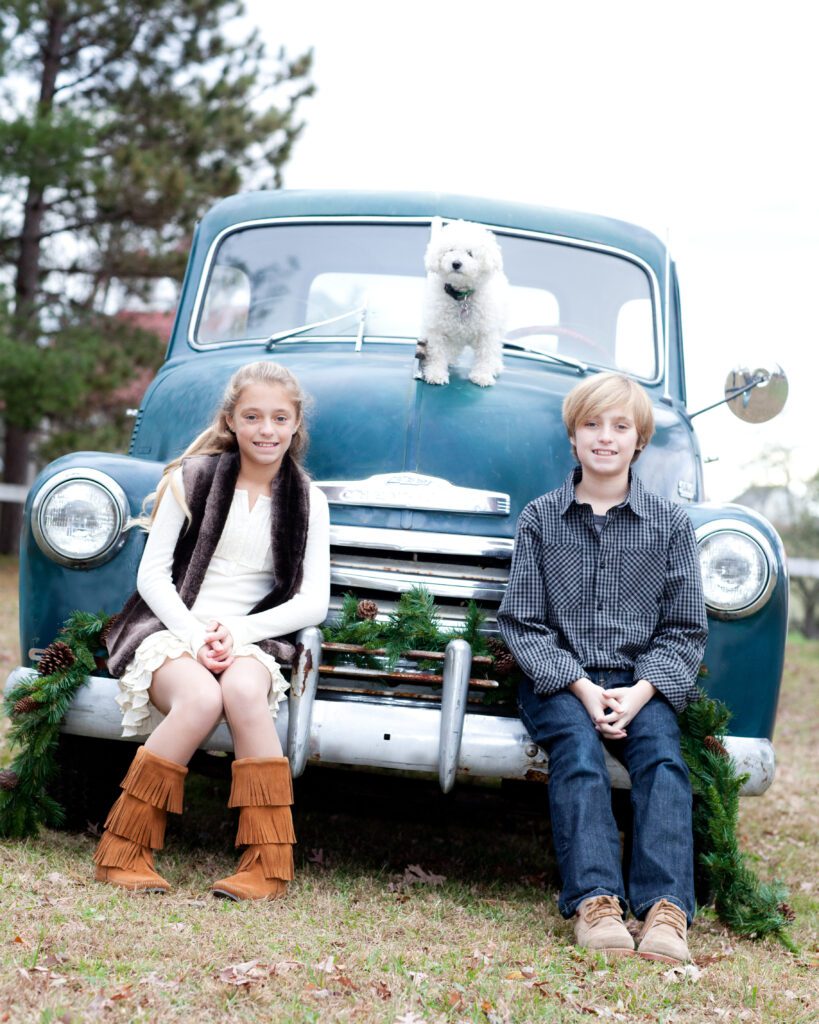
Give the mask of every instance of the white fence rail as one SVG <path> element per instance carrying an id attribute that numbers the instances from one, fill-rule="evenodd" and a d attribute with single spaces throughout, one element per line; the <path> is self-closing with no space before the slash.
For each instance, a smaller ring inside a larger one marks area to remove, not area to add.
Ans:
<path id="1" fill-rule="evenodd" d="M 0 503 L 24 503 L 26 499 L 29 489 L 27 485 L 23 485 L 0 483 Z"/>
<path id="2" fill-rule="evenodd" d="M 819 559 L 795 558 L 789 558 L 788 561 L 789 572 L 791 576 L 807 577 L 812 578 L 819 578 Z"/>

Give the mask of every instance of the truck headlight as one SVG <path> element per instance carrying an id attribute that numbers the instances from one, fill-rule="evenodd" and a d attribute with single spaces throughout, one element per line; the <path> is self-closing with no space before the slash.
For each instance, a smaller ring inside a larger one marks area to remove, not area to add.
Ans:
<path id="1" fill-rule="evenodd" d="M 33 499 L 31 523 L 36 542 L 43 553 L 53 560 L 72 568 L 85 568 L 101 564 L 113 556 L 124 541 L 124 530 L 129 514 L 128 499 L 119 484 L 107 474 L 92 469 L 68 469 L 55 474 L 40 489 Z"/>
<path id="2" fill-rule="evenodd" d="M 777 566 L 772 547 L 763 535 L 752 526 L 736 520 L 717 520 L 698 527 L 696 533 L 706 606 L 710 613 L 719 618 L 739 618 L 748 616 L 759 610 L 768 600 L 777 580 Z"/>

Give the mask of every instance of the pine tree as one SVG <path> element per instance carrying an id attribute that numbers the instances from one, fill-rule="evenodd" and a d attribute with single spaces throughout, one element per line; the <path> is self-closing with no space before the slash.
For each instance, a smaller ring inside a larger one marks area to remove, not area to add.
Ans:
<path id="1" fill-rule="evenodd" d="M 300 101 L 312 92 L 310 52 L 290 61 L 282 51 L 271 61 L 255 31 L 243 39 L 222 29 L 244 12 L 240 0 L 9 0 L 0 7 L 0 337 L 0 395 L 5 423 L 4 480 L 24 483 L 35 433 L 46 418 L 54 431 L 66 426 L 76 431 L 101 424 L 100 398 L 126 383 L 141 368 L 154 369 L 163 356 L 158 342 L 112 315 L 126 297 L 149 298 L 157 280 L 181 278 L 193 223 L 213 200 L 244 186 L 279 187 L 283 167 L 302 128 L 296 116 Z M 19 507 L 6 505 L 0 533 L 0 551 L 13 550 L 19 529 Z"/>

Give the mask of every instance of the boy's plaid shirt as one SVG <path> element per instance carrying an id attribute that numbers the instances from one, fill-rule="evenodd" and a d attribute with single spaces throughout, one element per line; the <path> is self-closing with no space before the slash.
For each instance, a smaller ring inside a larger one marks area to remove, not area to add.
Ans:
<path id="1" fill-rule="evenodd" d="M 595 669 L 633 669 L 634 679 L 648 679 L 678 712 L 697 696 L 696 681 L 707 638 L 707 623 L 696 542 L 690 518 L 682 507 L 647 490 L 633 473 L 625 503 L 609 510 L 601 536 L 595 531 L 591 506 L 576 503 L 574 487 L 581 471 L 577 467 L 560 488 L 539 497 L 526 506 L 519 518 L 509 584 L 498 615 L 501 634 L 524 672 L 533 680 L 536 692 L 550 696 Z"/>

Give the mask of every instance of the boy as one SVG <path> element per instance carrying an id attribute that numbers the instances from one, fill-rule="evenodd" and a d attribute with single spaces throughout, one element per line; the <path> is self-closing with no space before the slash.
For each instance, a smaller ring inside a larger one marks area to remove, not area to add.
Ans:
<path id="1" fill-rule="evenodd" d="M 624 375 L 603 372 L 576 386 L 564 400 L 563 418 L 578 464 L 561 487 L 529 503 L 519 519 L 509 584 L 498 616 L 501 634 L 527 677 L 518 690 L 520 715 L 531 737 L 548 752 L 551 823 L 562 886 L 558 907 L 565 918 L 573 918 L 577 945 L 609 953 L 631 953 L 636 945 L 623 920 L 627 898 L 634 916 L 645 921 L 637 950 L 643 956 L 675 963 L 688 960 L 687 927 L 694 915 L 691 792 L 687 768 L 681 754 L 676 714 L 697 696 L 696 680 L 708 633 L 696 544 L 691 521 L 683 508 L 646 490 L 630 468 L 654 433 L 653 409 L 644 389 Z M 627 885 L 621 873 L 619 833 L 611 809 L 610 782 L 604 759 L 604 745 L 630 771 L 634 831 Z"/>

